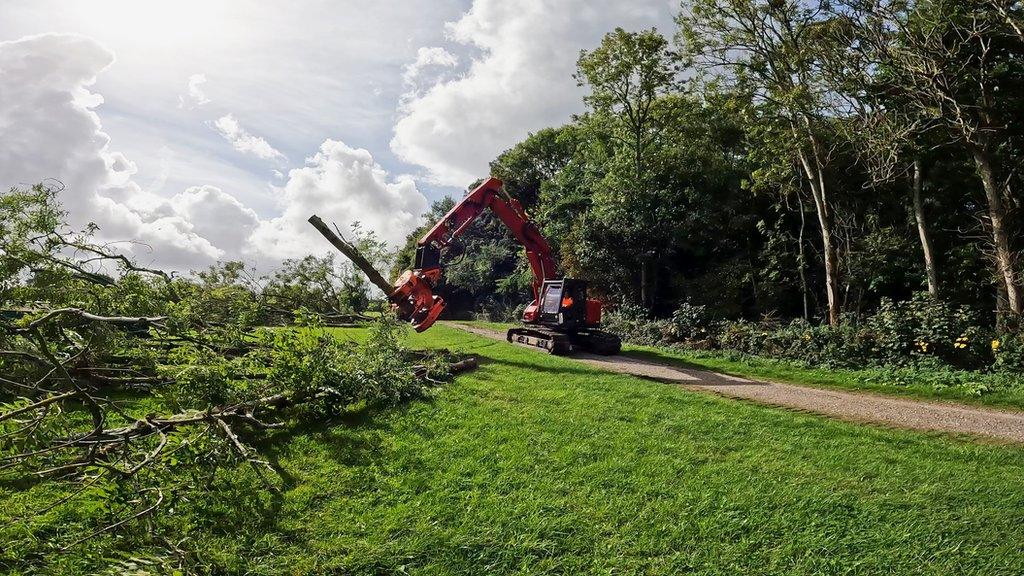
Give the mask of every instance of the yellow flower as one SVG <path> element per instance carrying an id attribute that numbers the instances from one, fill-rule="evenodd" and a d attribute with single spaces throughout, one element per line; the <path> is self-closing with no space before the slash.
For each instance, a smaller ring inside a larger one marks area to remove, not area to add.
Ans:
<path id="1" fill-rule="evenodd" d="M 1000 348 L 1001 344 L 1001 343 L 999 339 L 993 339 L 991 343 L 991 347 L 994 353 L 996 351 Z"/>

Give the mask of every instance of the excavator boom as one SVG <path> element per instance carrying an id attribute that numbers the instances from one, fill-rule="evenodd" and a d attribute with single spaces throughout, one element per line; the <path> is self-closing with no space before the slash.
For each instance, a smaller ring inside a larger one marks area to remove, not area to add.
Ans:
<path id="1" fill-rule="evenodd" d="M 404 319 L 409 320 L 418 332 L 430 327 L 444 309 L 444 300 L 433 294 L 433 289 L 440 281 L 443 271 L 440 259 L 442 251 L 453 243 L 485 210 L 490 209 L 509 229 L 518 242 L 524 246 L 533 274 L 533 293 L 536 301 L 544 281 L 555 277 L 556 267 L 550 246 L 537 228 L 528 218 L 520 203 L 502 192 L 502 182 L 494 177 L 481 184 L 461 200 L 418 241 L 414 268 L 405 272 L 398 280 L 389 298 Z"/>

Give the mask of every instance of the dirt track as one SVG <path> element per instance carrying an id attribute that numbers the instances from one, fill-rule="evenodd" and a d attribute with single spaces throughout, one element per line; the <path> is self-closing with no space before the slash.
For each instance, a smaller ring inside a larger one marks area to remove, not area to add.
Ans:
<path id="1" fill-rule="evenodd" d="M 606 357 L 589 354 L 575 354 L 570 358 L 600 369 L 674 383 L 692 390 L 711 392 L 726 396 L 817 413 L 851 421 L 879 424 L 903 428 L 982 436 L 1024 444 L 1024 413 L 975 407 L 951 403 L 919 401 L 872 394 L 840 391 L 746 379 L 703 370 L 676 367 L 622 355 Z M 446 325 L 486 337 L 505 340 L 504 332 L 447 321 Z"/>

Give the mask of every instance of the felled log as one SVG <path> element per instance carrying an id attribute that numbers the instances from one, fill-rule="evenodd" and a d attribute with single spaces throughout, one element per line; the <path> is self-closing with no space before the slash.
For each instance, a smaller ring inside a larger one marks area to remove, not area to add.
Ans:
<path id="1" fill-rule="evenodd" d="M 453 374 L 459 373 L 477 368 L 478 364 L 476 357 L 470 357 L 463 360 L 456 362 L 450 364 L 449 368 Z"/>
<path id="2" fill-rule="evenodd" d="M 453 362 L 448 365 L 448 368 L 452 374 L 456 374 L 474 369 L 478 367 L 478 365 L 476 357 L 470 357 L 459 361 Z M 415 365 L 413 367 L 414 373 L 417 377 L 433 381 L 428 374 L 429 370 L 427 366 L 423 365 Z"/>
<path id="3" fill-rule="evenodd" d="M 394 289 L 391 283 L 381 274 L 374 267 L 358 250 L 355 246 L 340 237 L 325 224 L 321 218 L 314 214 L 308 220 L 327 240 L 350 260 L 366 275 L 370 282 L 379 288 L 385 295 L 389 295 Z"/>

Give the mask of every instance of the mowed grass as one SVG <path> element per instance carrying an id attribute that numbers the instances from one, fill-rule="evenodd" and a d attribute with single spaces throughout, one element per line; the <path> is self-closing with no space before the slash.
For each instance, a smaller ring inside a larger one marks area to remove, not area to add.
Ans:
<path id="1" fill-rule="evenodd" d="M 299 427 L 262 446 L 288 483 L 280 498 L 249 492 L 210 493 L 209 500 L 190 503 L 191 539 L 217 573 L 312 574 L 1024 574 L 1024 448 L 857 425 L 682 390 L 674 386 L 591 369 L 576 362 L 439 326 L 409 339 L 413 345 L 445 347 L 478 355 L 482 365 L 439 390 L 430 400 L 413 402 L 400 409 L 352 416 L 344 422 Z M 22 504 L 29 496 L 0 493 L 0 518 L 17 516 L 10 503 Z M 90 551 L 131 550 L 132 543 L 105 537 Z M 361 340 L 363 331 L 351 328 L 340 333 Z"/>
<path id="2" fill-rule="evenodd" d="M 807 367 L 791 361 L 759 357 L 732 351 L 700 351 L 676 347 L 624 344 L 622 355 L 688 368 L 698 368 L 737 376 L 818 387 L 870 392 L 928 400 L 948 400 L 975 405 L 1024 410 L 1024 374 L 1015 379 L 1008 376 L 997 378 L 987 374 L 953 370 L 938 370 L 903 368 L 886 369 L 882 368 L 848 369 Z M 471 321 L 461 323 L 502 332 L 515 325 L 508 323 Z M 981 385 L 989 386 L 984 391 L 978 389 Z"/>

